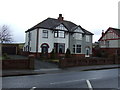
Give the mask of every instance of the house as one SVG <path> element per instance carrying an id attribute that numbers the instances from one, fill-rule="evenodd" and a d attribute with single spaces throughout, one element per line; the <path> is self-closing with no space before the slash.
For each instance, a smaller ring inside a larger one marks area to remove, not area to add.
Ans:
<path id="1" fill-rule="evenodd" d="M 99 45 L 101 50 L 109 55 L 113 55 L 114 54 L 115 55 L 120 53 L 120 29 L 116 29 L 116 28 L 109 27 L 106 31 L 107 32 L 102 31 L 102 35 L 99 40 Z"/>
<path id="2" fill-rule="evenodd" d="M 63 18 L 62 14 L 59 14 L 59 15 L 58 19 L 50 18 L 48 18 L 41 22 L 29 29 L 25 32 L 26 34 L 26 38 L 24 48 L 24 52 L 31 53 L 35 55 L 39 55 L 44 54 L 50 56 L 50 54 L 54 48 L 54 52 L 58 54 L 62 54 L 66 53 L 66 50 L 69 49 L 73 55 L 81 56 L 85 56 L 85 54 L 88 58 L 92 53 L 92 38 L 93 34 L 90 32 L 86 30 L 79 25 L 77 25 L 74 23 L 73 22 L 64 20 L 64 16 Z"/>

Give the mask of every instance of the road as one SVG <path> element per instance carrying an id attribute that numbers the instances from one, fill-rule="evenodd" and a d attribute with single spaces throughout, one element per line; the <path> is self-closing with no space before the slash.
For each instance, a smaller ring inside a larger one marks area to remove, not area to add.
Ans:
<path id="1" fill-rule="evenodd" d="M 3 82 L 2 86 L 4 87 L 2 88 L 33 88 L 31 87 L 40 88 L 93 88 L 93 89 L 89 89 L 91 90 L 95 90 L 94 89 L 95 88 L 108 88 L 112 90 L 116 90 L 116 88 L 119 88 L 119 72 L 120 68 L 119 70 L 117 69 L 108 69 L 106 70 L 102 70 L 90 71 L 74 72 L 61 73 L 51 74 L 32 75 L 26 76 L 21 76 L 7 77 L 3 77 L 2 82 Z"/>

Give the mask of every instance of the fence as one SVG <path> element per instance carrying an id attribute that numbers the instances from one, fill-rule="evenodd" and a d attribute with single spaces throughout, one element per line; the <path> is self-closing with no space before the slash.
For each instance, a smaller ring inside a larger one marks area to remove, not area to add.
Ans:
<path id="1" fill-rule="evenodd" d="M 119 61 L 118 63 L 119 59 L 120 58 L 115 59 L 111 58 L 64 58 L 60 59 L 59 63 L 59 67 L 62 68 L 76 66 L 81 66 L 94 65 L 105 65 L 112 64 L 116 64 L 120 63 Z"/>
<path id="2" fill-rule="evenodd" d="M 21 69 L 34 69 L 34 56 L 29 56 L 28 59 L 21 59 L 7 60 L 0 60 L 0 63 L 2 63 L 2 69 L 5 70 L 16 69 L 14 70 Z"/>

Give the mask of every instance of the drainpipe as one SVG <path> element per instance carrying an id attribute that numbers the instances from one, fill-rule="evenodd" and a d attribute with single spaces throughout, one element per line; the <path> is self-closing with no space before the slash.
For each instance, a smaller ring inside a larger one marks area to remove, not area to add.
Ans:
<path id="1" fill-rule="evenodd" d="M 69 44 L 68 48 L 70 49 L 71 52 L 70 45 L 70 37 L 71 33 L 68 33 L 69 37 L 69 41 L 68 44 L 69 42 L 68 46 Z"/>
<path id="2" fill-rule="evenodd" d="M 39 40 L 39 28 L 37 28 L 37 32 L 36 39 L 36 57 L 38 57 L 38 48 L 39 42 L 38 44 Z"/>
<path id="3" fill-rule="evenodd" d="M 28 54 L 30 54 L 30 32 L 29 30 L 28 37 Z"/>

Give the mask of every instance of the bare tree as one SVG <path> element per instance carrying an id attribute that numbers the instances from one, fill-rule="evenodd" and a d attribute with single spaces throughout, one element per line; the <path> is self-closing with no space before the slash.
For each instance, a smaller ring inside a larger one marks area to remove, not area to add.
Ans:
<path id="1" fill-rule="evenodd" d="M 0 42 L 3 43 L 8 42 L 12 42 L 12 36 L 9 29 L 7 25 L 3 25 L 1 29 L 0 30 Z"/>

